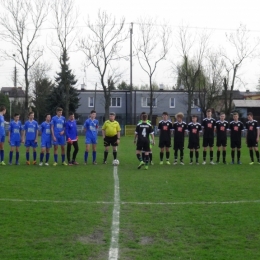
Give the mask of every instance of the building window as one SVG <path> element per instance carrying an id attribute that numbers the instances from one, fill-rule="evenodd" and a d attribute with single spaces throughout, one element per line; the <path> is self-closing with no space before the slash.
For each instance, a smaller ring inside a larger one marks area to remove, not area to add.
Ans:
<path id="1" fill-rule="evenodd" d="M 151 102 L 149 101 L 152 99 L 144 97 L 142 99 L 142 107 L 150 107 Z M 152 105 L 153 107 L 157 107 L 157 98 L 153 98 L 152 101 Z"/>
<path id="2" fill-rule="evenodd" d="M 89 97 L 88 100 L 88 106 L 90 107 L 94 107 L 94 97 Z"/>
<path id="3" fill-rule="evenodd" d="M 191 107 L 193 108 L 199 106 L 199 100 L 200 99 L 196 98 L 192 100 Z"/>
<path id="4" fill-rule="evenodd" d="M 169 107 L 171 108 L 175 108 L 175 98 L 170 98 L 169 103 Z"/>
<path id="5" fill-rule="evenodd" d="M 121 98 L 119 97 L 112 97 L 110 100 L 110 107 L 121 107 Z"/>

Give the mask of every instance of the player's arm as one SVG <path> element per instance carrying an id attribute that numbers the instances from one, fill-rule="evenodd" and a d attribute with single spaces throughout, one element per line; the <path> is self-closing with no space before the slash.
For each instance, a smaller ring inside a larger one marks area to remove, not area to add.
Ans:
<path id="1" fill-rule="evenodd" d="M 25 139 L 26 126 L 24 126 L 24 128 L 22 130 L 22 143 L 24 143 Z"/>
<path id="2" fill-rule="evenodd" d="M 155 144 L 154 132 L 150 133 L 150 135 L 152 139 L 152 145 L 156 145 Z"/>
<path id="3" fill-rule="evenodd" d="M 257 128 L 257 138 L 256 140 L 258 143 L 259 139 L 259 133 L 260 131 L 258 126 Z"/>
<path id="4" fill-rule="evenodd" d="M 11 126 L 9 127 L 8 138 L 8 143 L 10 143 L 10 139 L 11 131 Z"/>
<path id="5" fill-rule="evenodd" d="M 54 134 L 54 125 L 52 122 L 51 126 L 51 130 L 52 136 L 53 141 L 56 142 L 56 138 Z"/>
<path id="6" fill-rule="evenodd" d="M 38 123 L 37 125 L 35 138 L 35 142 L 39 141 L 38 140 L 38 134 L 39 132 L 38 127 Z"/>

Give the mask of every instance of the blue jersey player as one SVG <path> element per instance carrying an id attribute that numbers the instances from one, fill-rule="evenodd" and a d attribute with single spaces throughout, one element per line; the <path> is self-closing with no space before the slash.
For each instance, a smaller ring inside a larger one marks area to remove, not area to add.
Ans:
<path id="1" fill-rule="evenodd" d="M 4 114 L 6 113 L 6 109 L 4 105 L 3 107 L 1 104 L 0 109 L 0 164 L 4 166 L 5 165 L 6 165 L 4 161 L 4 148 L 5 134 L 5 130 L 4 123 L 5 125 Z"/>
<path id="2" fill-rule="evenodd" d="M 96 111 L 94 110 L 92 110 L 90 116 L 91 117 L 87 119 L 84 124 L 84 130 L 86 133 L 86 139 L 85 141 L 86 147 L 84 159 L 85 159 L 85 164 L 87 163 L 89 148 L 90 150 L 90 146 L 92 143 L 92 162 L 93 164 L 97 164 L 96 161 L 96 150 L 98 131 L 99 123 L 97 119 L 95 119 L 96 117 Z"/>
<path id="3" fill-rule="evenodd" d="M 49 162 L 48 164 L 50 153 L 50 149 L 52 146 L 51 126 L 51 115 L 47 113 L 45 116 L 45 121 L 40 125 L 41 137 L 41 146 L 40 161 L 39 166 L 42 166 L 43 164 L 44 153 L 46 152 L 46 156 L 45 165 L 48 166 L 49 166 Z"/>
<path id="4" fill-rule="evenodd" d="M 30 147 L 34 148 L 33 149 L 33 165 L 36 165 L 36 158 L 37 156 L 36 149 L 38 145 L 37 141 L 38 137 L 38 124 L 34 119 L 34 112 L 29 112 L 29 118 L 25 123 L 23 131 L 23 136 L 22 140 L 24 141 L 24 136 L 25 138 L 26 156 L 26 164 L 29 165 L 30 165 L 29 154 Z"/>
<path id="5" fill-rule="evenodd" d="M 15 113 L 14 116 L 14 120 L 11 122 L 10 123 L 9 129 L 8 142 L 10 143 L 11 149 L 10 147 L 9 160 L 9 165 L 12 165 L 12 161 L 14 148 L 16 148 L 16 165 L 19 165 L 19 149 L 21 142 L 21 137 L 22 125 L 20 121 L 19 122 L 20 116 L 18 113 Z"/>
<path id="6" fill-rule="evenodd" d="M 65 117 L 62 116 L 63 109 L 58 107 L 56 110 L 56 116 L 53 117 L 51 121 L 51 129 L 53 142 L 54 148 L 54 162 L 53 166 L 56 166 L 58 162 L 58 146 L 61 146 L 61 150 L 62 162 L 63 165 L 67 165 L 67 163 L 65 161 L 65 124 L 66 122 Z"/>

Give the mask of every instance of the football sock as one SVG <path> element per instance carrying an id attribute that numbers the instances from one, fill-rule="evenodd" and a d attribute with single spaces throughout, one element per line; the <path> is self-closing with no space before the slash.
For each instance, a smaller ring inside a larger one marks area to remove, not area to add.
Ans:
<path id="1" fill-rule="evenodd" d="M 26 160 L 29 161 L 29 152 L 26 152 Z"/>
<path id="2" fill-rule="evenodd" d="M 259 151 L 255 151 L 256 156 L 257 160 L 258 162 L 259 160 Z"/>
<path id="3" fill-rule="evenodd" d="M 170 152 L 166 152 L 166 160 L 169 160 L 170 156 Z"/>
<path id="4" fill-rule="evenodd" d="M 206 161 L 206 156 L 207 152 L 205 151 L 203 151 L 203 160 Z"/>
<path id="5" fill-rule="evenodd" d="M 9 161 L 11 164 L 13 156 L 13 152 L 11 151 L 10 150 L 9 157 Z"/>
<path id="6" fill-rule="evenodd" d="M 251 161 L 254 162 L 254 159 L 253 150 L 249 150 L 250 154 Z"/>
<path id="7" fill-rule="evenodd" d="M 225 149 L 222 153 L 223 158 L 223 162 L 227 161 L 226 160 L 226 152 Z"/>
<path id="8" fill-rule="evenodd" d="M 231 154 L 232 161 L 234 161 L 235 154 L 235 150 L 234 152 L 232 149 Z M 237 158 L 238 156 L 238 152 L 240 151 L 237 151 Z"/>
<path id="9" fill-rule="evenodd" d="M 184 153 L 182 148 L 180 151 L 180 161 L 183 161 L 183 157 Z"/>
<path id="10" fill-rule="evenodd" d="M 0 150 L 0 157 L 1 163 L 3 160 L 2 154 L 3 150 Z"/>
<path id="11" fill-rule="evenodd" d="M 237 160 L 240 161 L 240 154 L 241 154 L 240 150 L 237 150 Z"/>
<path id="12" fill-rule="evenodd" d="M 107 159 L 108 153 L 108 151 L 104 151 L 104 161 L 108 160 Z"/>
<path id="13" fill-rule="evenodd" d="M 176 150 L 174 151 L 174 155 L 175 161 L 176 161 L 178 157 L 178 150 Z"/>
<path id="14" fill-rule="evenodd" d="M 56 154 L 54 154 L 54 160 L 57 164 L 58 160 L 58 155 Z"/>
<path id="15" fill-rule="evenodd" d="M 42 151 L 40 154 L 40 162 L 43 162 L 44 154 Z"/>
<path id="16" fill-rule="evenodd" d="M 195 151 L 196 158 L 196 162 L 198 162 L 199 155 L 199 151 Z"/>
<path id="17" fill-rule="evenodd" d="M 4 161 L 4 150 L 0 151 L 2 152 L 2 161 Z"/>
<path id="18" fill-rule="evenodd" d="M 145 161 L 145 154 L 142 150 L 142 160 Z"/>
<path id="19" fill-rule="evenodd" d="M 88 158 L 88 152 L 86 150 L 84 156 L 84 161 L 87 162 Z"/>
<path id="20" fill-rule="evenodd" d="M 35 152 L 33 152 L 33 160 L 36 161 L 37 153 Z"/>
<path id="21" fill-rule="evenodd" d="M 96 151 L 93 151 L 92 154 L 92 158 L 94 163 L 96 160 Z"/>
<path id="22" fill-rule="evenodd" d="M 192 163 L 193 159 L 193 151 L 190 151 L 190 160 Z"/>
<path id="23" fill-rule="evenodd" d="M 19 152 L 16 152 L 16 163 L 18 163 L 19 159 Z"/>
<path id="24" fill-rule="evenodd" d="M 62 164 L 65 160 L 65 154 L 63 154 L 61 155 L 62 159 Z"/>
<path id="25" fill-rule="evenodd" d="M 163 161 L 163 159 L 164 153 L 162 152 L 160 152 L 160 160 Z"/>
<path id="26" fill-rule="evenodd" d="M 213 159 L 213 151 L 210 151 L 210 161 L 214 160 Z"/>
<path id="27" fill-rule="evenodd" d="M 50 153 L 46 153 L 46 163 L 49 161 Z"/>
<path id="28" fill-rule="evenodd" d="M 220 151 L 217 151 L 217 161 L 219 161 L 220 155 Z"/>
<path id="29" fill-rule="evenodd" d="M 150 153 L 149 155 L 145 155 L 145 164 L 148 165 L 149 159 L 149 157 Z"/>
<path id="30" fill-rule="evenodd" d="M 148 157 L 150 160 L 151 163 L 152 159 L 152 152 L 150 152 L 148 156 Z"/>
<path id="31" fill-rule="evenodd" d="M 139 161 L 143 161 L 141 155 L 140 154 L 136 154 L 137 158 Z"/>
<path id="32" fill-rule="evenodd" d="M 113 151 L 113 156 L 115 161 L 117 158 L 117 151 Z"/>

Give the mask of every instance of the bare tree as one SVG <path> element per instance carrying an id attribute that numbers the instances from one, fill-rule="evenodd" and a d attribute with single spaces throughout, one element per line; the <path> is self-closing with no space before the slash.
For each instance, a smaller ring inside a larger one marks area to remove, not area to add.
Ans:
<path id="1" fill-rule="evenodd" d="M 180 82 L 179 82 L 187 93 L 188 98 L 187 105 L 187 119 L 190 120 L 191 112 L 192 102 L 194 98 L 194 92 L 198 89 L 197 84 L 198 86 L 198 80 L 200 76 L 203 66 L 203 62 L 208 45 L 210 36 L 208 32 L 203 32 L 200 34 L 192 35 L 189 30 L 189 27 L 185 26 L 181 26 L 179 29 L 177 40 L 178 38 L 178 49 L 180 53 L 182 60 L 181 65 L 177 66 L 178 77 Z"/>
<path id="2" fill-rule="evenodd" d="M 86 38 L 82 38 L 79 43 L 79 46 L 86 56 L 87 63 L 95 67 L 98 73 L 100 78 L 100 82 L 104 92 L 105 106 L 105 117 L 108 118 L 109 114 L 109 110 L 111 94 L 111 87 L 109 83 L 112 82 L 116 83 L 120 77 L 121 73 L 116 66 L 112 63 L 121 59 L 120 52 L 122 48 L 122 43 L 126 40 L 127 36 L 123 31 L 125 22 L 125 18 L 121 18 L 121 20 L 117 22 L 115 18 L 108 14 L 104 11 L 99 10 L 98 13 L 97 19 L 94 24 L 88 19 L 87 25 L 89 32 Z"/>
<path id="3" fill-rule="evenodd" d="M 160 25 L 162 26 L 156 24 L 156 19 L 150 18 L 141 18 L 138 23 L 139 31 L 138 39 L 135 45 L 137 53 L 137 57 L 140 65 L 143 71 L 148 75 L 149 81 L 149 97 L 150 101 L 149 108 L 149 117 L 152 121 L 153 108 L 155 104 L 153 103 L 154 98 L 153 77 L 156 70 L 159 62 L 166 59 L 166 57 L 169 51 L 170 43 L 169 38 L 170 40 L 171 32 L 170 27 L 166 25 Z"/>
<path id="4" fill-rule="evenodd" d="M 78 12 L 75 7 L 73 0 L 55 0 L 51 6 L 54 16 L 54 27 L 56 31 L 56 35 L 58 39 L 58 43 L 53 40 L 51 44 L 52 47 L 50 48 L 52 52 L 56 57 L 58 59 L 61 66 L 66 66 L 68 61 L 67 57 L 74 41 L 77 35 L 77 33 L 75 29 L 78 21 Z M 67 81 L 63 83 L 65 90 L 65 115 L 67 119 L 69 112 L 70 100 L 69 95 L 71 86 L 69 80 L 65 80 Z"/>
<path id="5" fill-rule="evenodd" d="M 5 10 L 0 17 L 0 25 L 5 29 L 1 31 L 0 35 L 3 40 L 12 44 L 16 50 L 15 52 L 15 56 L 11 53 L 4 51 L 4 56 L 8 59 L 13 59 L 17 64 L 21 66 L 24 72 L 25 89 L 25 93 L 24 114 L 26 114 L 28 109 L 29 99 L 29 71 L 39 59 L 43 54 L 43 47 L 39 45 L 37 41 L 39 34 L 39 30 L 44 22 L 48 13 L 48 2 L 44 0 L 37 0 L 33 1 L 27 0 L 2 0 L 1 3 Z"/>
<path id="6" fill-rule="evenodd" d="M 224 50 L 222 53 L 224 60 L 225 71 L 222 75 L 223 79 L 223 91 L 225 111 L 226 114 L 229 115 L 232 109 L 233 95 L 233 90 L 234 92 L 236 82 L 238 78 L 238 71 L 241 67 L 244 60 L 249 58 L 253 58 L 256 51 L 259 46 L 260 42 L 259 40 L 255 41 L 253 44 L 250 36 L 250 32 L 247 30 L 245 25 L 240 25 L 240 26 L 235 33 L 225 34 L 230 44 L 232 49 L 227 54 Z"/>

